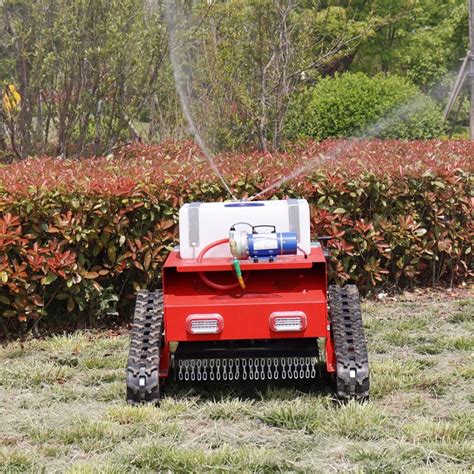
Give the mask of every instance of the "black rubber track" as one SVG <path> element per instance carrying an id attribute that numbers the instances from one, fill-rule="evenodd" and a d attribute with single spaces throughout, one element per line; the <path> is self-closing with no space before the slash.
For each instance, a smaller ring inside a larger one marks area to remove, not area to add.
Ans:
<path id="1" fill-rule="evenodd" d="M 363 401 L 369 399 L 369 370 L 368 357 L 361 313 L 359 292 L 355 285 L 347 285 L 343 287 L 335 285 L 329 287 L 330 322 L 336 357 L 336 390 L 338 398 L 343 401 L 354 400 Z"/>
<path id="2" fill-rule="evenodd" d="M 131 404 L 148 403 L 158 404 L 160 398 L 159 375 L 160 350 L 162 341 L 163 327 L 163 294 L 161 289 L 153 291 L 140 291 L 137 296 L 131 336 L 130 347 L 127 369 L 127 402 Z"/>

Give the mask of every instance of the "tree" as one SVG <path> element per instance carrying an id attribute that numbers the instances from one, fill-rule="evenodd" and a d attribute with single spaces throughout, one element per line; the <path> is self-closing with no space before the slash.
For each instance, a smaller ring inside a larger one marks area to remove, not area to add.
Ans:
<path id="1" fill-rule="evenodd" d="M 280 145 L 282 129 L 290 96 L 299 84 L 316 79 L 332 63 L 352 54 L 364 37 L 370 34 L 372 26 L 370 15 L 363 20 L 346 16 L 344 8 L 331 6 L 301 4 L 290 0 L 230 0 L 208 4 L 199 1 L 193 8 L 181 8 L 176 14 L 182 16 L 174 22 L 181 27 L 178 35 L 187 46 L 179 49 L 179 67 L 186 83 L 186 94 L 195 117 L 206 117 L 206 125 L 200 130 L 216 148 L 227 147 L 237 147 L 244 143 L 256 141 L 260 149 L 265 150 L 270 140 L 275 148 Z M 194 41 L 190 40 L 189 35 L 200 24 L 204 24 Z"/>
<path id="2" fill-rule="evenodd" d="M 439 83 L 448 73 L 457 69 L 459 58 L 463 57 L 467 48 L 467 10 L 465 0 L 447 0 L 442 2 L 435 0 L 378 0 L 374 2 L 361 2 L 361 4 L 371 3 L 365 9 L 371 8 L 375 17 L 381 26 L 376 29 L 376 33 L 362 42 L 356 56 L 352 70 L 374 74 L 379 72 L 406 75 L 416 84 L 428 90 L 434 85 Z"/>
<path id="3" fill-rule="evenodd" d="M 22 96 L 21 105 L 11 114 L 0 108 L 0 148 L 9 148 L 19 157 L 43 153 L 66 155 L 98 154 L 108 152 L 131 140 L 157 141 L 188 136 L 189 131 L 178 101 L 169 52 L 176 57 L 187 105 L 206 142 L 215 150 L 256 144 L 261 150 L 280 147 L 290 99 L 324 79 L 347 71 L 406 76 L 425 91 L 432 94 L 456 66 L 467 45 L 467 13 L 464 0 L 324 0 L 169 0 L 178 19 L 176 41 L 168 44 L 169 22 L 165 19 L 162 0 L 4 0 L 0 5 L 0 87 L 15 86 Z"/>
<path id="4" fill-rule="evenodd" d="M 144 10 L 142 0 L 99 0 L 92 2 L 85 0 L 40 0 L 33 2 L 22 0 L 6 0 L 0 7 L 2 35 L 5 40 L 1 57 L 2 70 L 0 80 L 3 84 L 15 83 L 23 96 L 20 111 L 8 128 L 12 144 L 20 156 L 46 151 L 51 140 L 56 143 L 56 153 L 63 155 L 69 154 L 102 153 L 122 140 L 139 138 L 133 120 L 146 98 L 155 91 L 159 73 L 166 57 L 166 32 L 158 16 Z"/>

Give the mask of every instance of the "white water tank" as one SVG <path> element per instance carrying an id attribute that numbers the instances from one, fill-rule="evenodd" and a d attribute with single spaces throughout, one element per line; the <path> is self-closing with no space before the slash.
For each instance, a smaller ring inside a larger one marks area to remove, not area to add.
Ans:
<path id="1" fill-rule="evenodd" d="M 229 229 L 236 223 L 245 222 L 255 226 L 260 225 L 275 226 L 277 232 L 296 232 L 299 247 L 308 254 L 311 250 L 310 241 L 310 215 L 308 202 L 303 199 L 290 199 L 288 200 L 252 201 L 201 203 L 197 202 L 183 205 L 179 212 L 179 218 L 180 258 L 185 259 L 192 259 L 197 258 L 201 250 L 214 241 L 229 237 Z M 206 258 L 231 257 L 229 246 L 224 244 L 212 249 L 206 254 Z M 238 226 L 237 229 L 251 231 L 248 226 Z M 270 232 L 269 228 L 261 231 Z"/>

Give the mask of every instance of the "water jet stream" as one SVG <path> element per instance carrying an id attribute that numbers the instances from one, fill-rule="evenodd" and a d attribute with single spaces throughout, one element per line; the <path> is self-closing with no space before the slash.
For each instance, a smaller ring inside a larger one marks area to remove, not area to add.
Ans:
<path id="1" fill-rule="evenodd" d="M 425 104 L 425 97 L 421 94 L 410 98 L 410 102 L 405 103 L 391 111 L 377 122 L 358 134 L 337 145 L 326 153 L 317 155 L 288 175 L 278 180 L 253 196 L 248 200 L 253 200 L 260 197 L 305 173 L 311 172 L 317 165 L 330 160 L 334 160 L 342 154 L 347 152 L 354 145 L 365 139 L 372 138 L 376 136 L 400 120 L 422 110 Z"/>
<path id="2" fill-rule="evenodd" d="M 176 2 L 172 0 L 165 0 L 165 16 L 169 31 L 170 57 L 175 82 L 182 109 L 188 123 L 191 132 L 197 144 L 203 153 L 211 168 L 221 181 L 223 185 L 231 197 L 235 200 L 237 199 L 212 157 L 212 154 L 202 138 L 198 128 L 194 122 L 193 115 L 189 106 L 189 99 L 184 89 L 185 75 L 177 56 L 178 52 L 176 9 Z"/>

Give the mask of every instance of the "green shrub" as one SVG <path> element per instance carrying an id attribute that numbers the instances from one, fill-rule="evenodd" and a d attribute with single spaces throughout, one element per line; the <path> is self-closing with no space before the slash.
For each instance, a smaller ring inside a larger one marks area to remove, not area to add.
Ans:
<path id="1" fill-rule="evenodd" d="M 336 77 L 322 79 L 316 86 L 297 95 L 291 104 L 286 125 L 286 134 L 288 138 L 306 137 L 321 140 L 331 137 L 365 136 L 370 137 L 393 138 L 408 140 L 433 138 L 440 135 L 444 128 L 442 115 L 436 103 L 408 80 L 400 77 L 379 75 L 370 77 L 362 73 L 347 73 Z"/>

